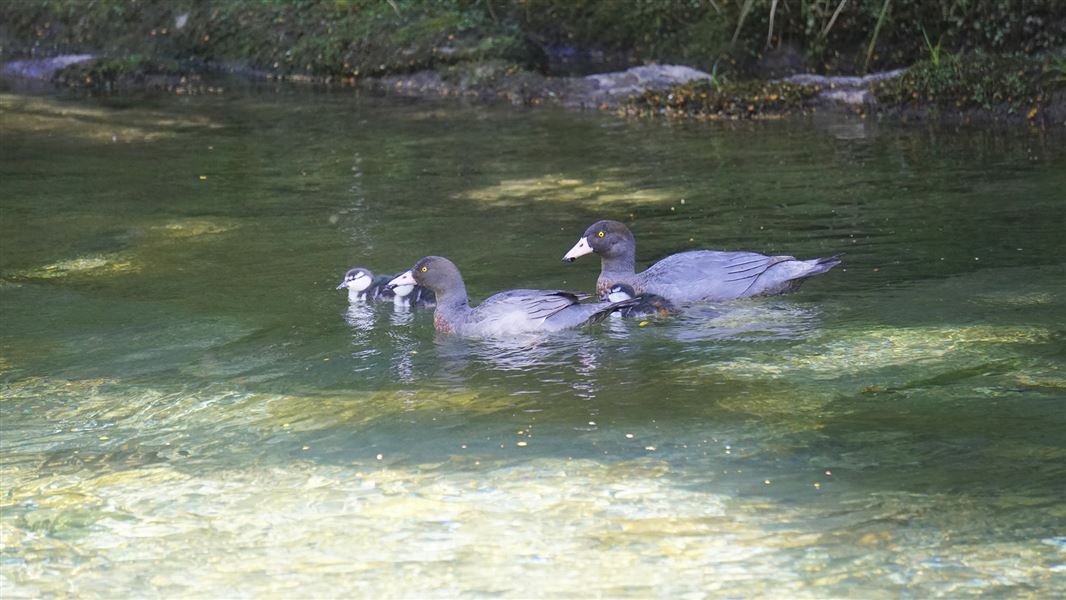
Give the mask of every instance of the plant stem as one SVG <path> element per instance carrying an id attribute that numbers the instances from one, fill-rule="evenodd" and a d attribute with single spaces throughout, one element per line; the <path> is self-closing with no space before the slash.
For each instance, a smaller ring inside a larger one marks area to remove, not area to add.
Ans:
<path id="1" fill-rule="evenodd" d="M 778 0 L 772 0 L 772 2 L 769 17 L 769 26 L 767 35 L 766 46 L 768 49 L 771 45 L 775 14 Z"/>
<path id="2" fill-rule="evenodd" d="M 735 45 L 740 33 L 743 24 L 749 11 L 754 3 L 754 0 L 745 0 L 738 18 L 737 26 L 730 44 Z"/>
<path id="3" fill-rule="evenodd" d="M 870 62 L 879 32 L 887 15 L 891 0 L 885 0 L 873 32 L 866 54 L 863 70 L 864 73 L 868 71 L 869 62 Z"/>
<path id="4" fill-rule="evenodd" d="M 823 38 L 826 36 L 833 26 L 840 13 L 846 4 L 847 0 L 841 0 L 826 26 L 824 27 L 819 36 Z"/>
<path id="5" fill-rule="evenodd" d="M 400 10 L 398 6 L 395 2 L 395 0 L 386 0 L 395 13 L 397 17 L 402 17 Z"/>

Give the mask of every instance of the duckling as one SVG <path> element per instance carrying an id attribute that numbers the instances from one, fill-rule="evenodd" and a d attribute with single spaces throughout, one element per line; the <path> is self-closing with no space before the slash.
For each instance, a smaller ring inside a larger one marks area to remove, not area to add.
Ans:
<path id="1" fill-rule="evenodd" d="M 407 285 L 399 285 L 389 288 L 387 285 L 383 291 L 383 295 L 391 293 L 393 296 L 393 303 L 398 307 L 411 307 L 432 308 L 436 306 L 436 297 L 433 291 L 426 287 L 419 285 L 405 284 Z M 389 278 L 389 281 L 400 275 Z"/>
<path id="2" fill-rule="evenodd" d="M 353 303 L 375 300 L 377 295 L 381 292 L 384 285 L 390 280 L 386 277 L 380 277 L 375 280 L 373 273 L 365 268 L 357 267 L 347 271 L 344 277 L 336 289 L 347 289 L 349 301 Z"/>
<path id="3" fill-rule="evenodd" d="M 631 286 L 621 283 L 611 286 L 604 298 L 607 302 L 616 303 L 632 300 L 633 303 L 618 310 L 611 315 L 625 318 L 636 318 L 646 316 L 666 316 L 676 311 L 674 306 L 666 299 L 661 296 L 648 293 L 637 295 Z"/>
<path id="4" fill-rule="evenodd" d="M 428 308 L 435 306 L 435 296 L 432 291 L 427 288 L 417 285 L 397 286 L 391 289 L 387 284 L 395 277 L 389 276 L 379 276 L 375 277 L 371 271 L 364 268 L 358 267 L 349 270 L 336 289 L 348 289 L 349 301 L 353 303 L 366 302 L 382 302 L 389 301 L 398 307 L 406 307 L 411 306 Z"/>

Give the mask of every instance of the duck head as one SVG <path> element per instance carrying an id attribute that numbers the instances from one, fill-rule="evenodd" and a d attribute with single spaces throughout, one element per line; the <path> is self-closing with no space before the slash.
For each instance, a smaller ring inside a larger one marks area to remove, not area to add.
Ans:
<path id="1" fill-rule="evenodd" d="M 614 303 L 632 299 L 637 295 L 632 287 L 626 284 L 614 284 L 608 291 L 604 298 L 607 301 Z"/>
<path id="2" fill-rule="evenodd" d="M 620 222 L 608 220 L 601 220 L 591 225 L 573 247 L 564 256 L 562 260 L 566 262 L 573 262 L 579 257 L 591 253 L 595 253 L 605 258 L 621 257 L 631 253 L 635 245 L 635 240 L 629 229 Z"/>
<path id="3" fill-rule="evenodd" d="M 411 269 L 399 275 L 388 283 L 389 289 L 397 290 L 401 287 L 419 285 L 430 289 L 439 295 L 445 295 L 452 290 L 465 289 L 459 270 L 451 261 L 445 258 L 436 256 L 428 256 L 418 260 Z"/>
<path id="4" fill-rule="evenodd" d="M 373 275 L 369 270 L 361 268 L 353 268 L 348 271 L 336 289 L 346 289 L 356 292 L 362 292 L 369 288 L 373 281 Z"/>

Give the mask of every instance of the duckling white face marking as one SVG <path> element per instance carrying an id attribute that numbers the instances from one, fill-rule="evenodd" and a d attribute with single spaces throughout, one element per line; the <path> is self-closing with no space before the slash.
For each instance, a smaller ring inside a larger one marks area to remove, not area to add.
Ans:
<path id="1" fill-rule="evenodd" d="M 623 301 L 633 298 L 626 291 L 619 286 L 616 286 L 611 288 L 607 295 L 607 301 L 614 303 Z"/>
<path id="2" fill-rule="evenodd" d="M 345 280 L 346 286 L 350 291 L 362 292 L 369 288 L 372 282 L 372 278 L 364 272 L 361 272 L 353 278 Z"/>
<path id="3" fill-rule="evenodd" d="M 411 294 L 414 288 L 414 285 L 398 285 L 392 289 L 398 302 L 402 300 L 402 301 L 406 301 L 406 297 Z"/>
<path id="4" fill-rule="evenodd" d="M 356 268 L 348 271 L 342 281 L 337 287 L 337 289 L 345 289 L 349 290 L 350 294 L 359 294 L 369 288 L 372 283 L 372 277 L 370 273 L 364 269 Z"/>
<path id="5" fill-rule="evenodd" d="M 564 255 L 563 260 L 571 263 L 579 257 L 592 253 L 593 249 L 588 241 L 587 237 L 581 237 L 575 245 Z"/>

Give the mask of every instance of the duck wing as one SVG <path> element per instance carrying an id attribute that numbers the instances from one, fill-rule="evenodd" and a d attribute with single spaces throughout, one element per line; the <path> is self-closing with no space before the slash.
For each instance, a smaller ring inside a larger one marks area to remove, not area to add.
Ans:
<path id="1" fill-rule="evenodd" d="M 589 297 L 589 295 L 560 290 L 542 290 L 518 289 L 499 293 L 487 299 L 478 306 L 477 310 L 501 311 L 508 314 L 518 312 L 533 320 L 547 318 Z"/>
<path id="2" fill-rule="evenodd" d="M 553 330 L 559 327 L 553 322 L 548 324 L 549 319 L 563 313 L 572 307 L 584 307 L 579 303 L 589 295 L 559 290 L 542 290 L 518 289 L 498 293 L 488 298 L 472 310 L 467 325 L 472 333 L 494 334 Z"/>
<path id="3" fill-rule="evenodd" d="M 656 263 L 640 274 L 644 292 L 660 295 L 673 302 L 681 303 L 702 300 L 727 300 L 751 296 L 761 292 L 760 278 L 775 265 L 796 260 L 790 256 L 768 256 L 753 252 L 691 251 L 672 255 Z"/>

